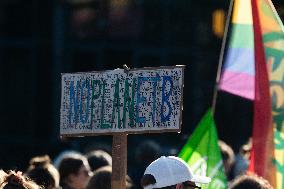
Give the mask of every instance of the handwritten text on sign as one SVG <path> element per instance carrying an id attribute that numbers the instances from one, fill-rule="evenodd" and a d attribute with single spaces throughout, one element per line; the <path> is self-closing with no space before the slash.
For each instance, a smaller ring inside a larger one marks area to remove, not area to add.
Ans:
<path id="1" fill-rule="evenodd" d="M 183 93 L 183 66 L 170 67 L 135 69 L 126 73 L 123 69 L 118 69 L 111 71 L 66 74 L 62 74 L 61 120 L 60 127 L 60 131 L 61 135 L 78 135 L 102 133 L 123 132 L 142 132 L 160 130 L 169 130 L 178 131 L 180 130 Z"/>

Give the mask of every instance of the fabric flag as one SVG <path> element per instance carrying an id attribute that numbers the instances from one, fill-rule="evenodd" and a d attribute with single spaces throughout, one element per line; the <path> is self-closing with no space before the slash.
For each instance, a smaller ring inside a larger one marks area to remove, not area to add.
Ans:
<path id="1" fill-rule="evenodd" d="M 252 153 L 250 165 L 250 170 L 265 178 L 269 180 L 271 184 L 275 186 L 275 178 L 276 172 L 273 163 L 274 152 L 272 119 L 271 108 L 271 102 L 269 88 L 269 82 L 263 43 L 262 39 L 262 35 L 260 25 L 260 18 L 257 7 L 258 0 L 252 0 L 252 9 L 254 34 L 255 52 L 255 89 L 254 112 L 254 119 L 252 143 Z"/>
<path id="2" fill-rule="evenodd" d="M 254 45 L 253 26 L 251 9 L 251 5 L 249 0 L 235 0 L 234 5 L 231 24 L 231 35 L 229 39 L 224 65 L 219 83 L 219 89 L 223 90 L 230 93 L 249 99 L 254 99 L 254 81 L 255 77 L 254 58 Z"/>
<path id="3" fill-rule="evenodd" d="M 258 49 L 259 47 L 263 48 L 258 52 L 261 55 L 255 57 L 260 57 L 263 53 L 265 58 L 261 58 L 260 62 L 265 61 L 268 73 L 269 85 L 270 90 L 269 97 L 270 105 L 268 106 L 257 107 L 258 99 L 256 98 L 255 112 L 257 111 L 263 113 L 266 109 L 266 117 L 272 116 L 272 125 L 267 124 L 268 127 L 267 132 L 267 140 L 266 145 L 267 151 L 265 172 L 264 176 L 269 179 L 276 189 L 284 189 L 284 160 L 283 156 L 284 152 L 283 122 L 284 116 L 284 66 L 284 27 L 271 1 L 272 0 L 252 0 L 253 11 L 253 15 L 256 19 L 255 28 L 255 40 L 257 41 L 255 45 Z M 256 155 L 257 153 L 256 149 L 257 147 L 257 140 L 265 140 L 259 136 L 257 138 L 258 133 L 264 132 L 266 131 L 261 131 L 262 127 L 258 125 L 261 121 L 263 115 L 255 115 L 254 133 L 256 133 L 254 137 L 256 142 L 256 144 L 253 144 L 256 148 L 253 147 Z M 254 166 L 259 164 L 259 163 L 255 154 L 254 160 L 255 162 Z M 263 79 L 263 76 L 260 69 L 259 79 Z M 273 138 L 273 133 L 274 134 L 274 146 L 270 144 Z M 267 103 L 268 100 L 260 100 L 263 103 Z M 274 177 L 276 172 L 276 181 Z M 274 133 L 273 132 L 272 129 L 274 129 Z M 274 166 L 271 164 L 274 163 Z"/>
<path id="4" fill-rule="evenodd" d="M 212 111 L 213 110 L 209 109 L 205 116 L 202 119 L 195 130 L 190 137 L 187 142 L 179 153 L 179 157 L 186 161 L 192 169 L 193 169 L 194 173 L 205 176 L 205 175 L 209 176 L 212 180 L 209 185 L 207 189 L 223 189 L 227 188 L 227 180 L 225 175 L 224 170 L 221 154 L 218 144 L 218 138 L 216 129 L 214 121 L 212 115 Z"/>
<path id="5" fill-rule="evenodd" d="M 232 21 L 232 30 L 230 39 L 228 45 L 228 49 L 221 78 L 219 85 L 220 89 L 246 98 L 254 100 L 253 147 L 251 157 L 250 170 L 268 179 L 275 188 L 280 189 L 284 188 L 284 121 L 284 27 L 271 1 L 272 0 L 253 0 L 249 1 L 235 0 Z M 247 28 L 247 30 L 240 29 L 240 25 Z M 246 80 L 239 76 L 247 77 Z"/>

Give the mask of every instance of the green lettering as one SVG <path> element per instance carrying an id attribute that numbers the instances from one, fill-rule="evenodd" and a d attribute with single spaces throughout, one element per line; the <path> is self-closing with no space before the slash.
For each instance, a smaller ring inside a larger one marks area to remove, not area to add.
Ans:
<path id="1" fill-rule="evenodd" d="M 115 89 L 113 101 L 113 104 L 112 119 L 111 123 L 114 124 L 115 112 L 117 108 L 118 119 L 117 117 L 117 124 L 118 128 L 121 128 L 120 112 L 120 105 L 119 90 L 119 79 L 116 80 Z"/>
<path id="2" fill-rule="evenodd" d="M 130 127 L 134 127 L 134 104 L 135 86 L 136 78 L 133 79 L 132 90 L 132 98 L 130 97 L 129 92 L 129 86 L 128 79 L 125 80 L 125 84 L 124 99 L 123 116 L 123 128 L 125 128 L 126 122 L 126 113 L 128 110 L 129 116 L 129 125 Z"/>
<path id="3" fill-rule="evenodd" d="M 92 128 L 93 119 L 94 113 L 94 100 L 99 98 L 99 97 L 101 94 L 101 81 L 99 80 L 92 80 L 91 85 L 92 89 L 91 108 L 91 117 L 90 128 Z M 97 85 L 99 87 L 98 92 L 99 93 L 95 94 L 95 85 Z"/>
<path id="4" fill-rule="evenodd" d="M 284 148 L 284 140 L 282 136 L 281 135 L 281 131 L 276 131 L 275 130 L 274 135 L 275 149 L 278 150 L 280 150 Z"/>
<path id="5" fill-rule="evenodd" d="M 283 51 L 282 51 L 275 49 L 267 47 L 265 49 L 266 57 L 268 58 L 273 57 L 274 59 L 274 61 L 272 67 L 272 71 L 274 71 L 278 69 L 281 64 L 281 63 L 284 58 Z"/>
<path id="6" fill-rule="evenodd" d="M 276 159 L 273 159 L 273 162 L 276 167 L 277 171 L 277 173 L 280 173 L 282 177 L 282 179 L 281 177 L 283 183 L 284 179 L 284 167 L 281 163 L 280 165 L 280 161 L 279 163 Z"/>

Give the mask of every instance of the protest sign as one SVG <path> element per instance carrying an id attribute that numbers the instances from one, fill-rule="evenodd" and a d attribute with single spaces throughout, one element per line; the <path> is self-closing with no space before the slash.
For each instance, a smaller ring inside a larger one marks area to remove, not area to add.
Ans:
<path id="1" fill-rule="evenodd" d="M 61 136 L 80 136 L 119 133 L 135 133 L 166 132 L 168 131 L 177 132 L 181 130 L 184 72 L 184 66 L 171 66 L 169 67 L 146 68 L 126 70 L 120 69 L 98 72 L 74 73 L 68 73 L 62 74 L 61 112 L 60 125 L 60 132 Z"/>

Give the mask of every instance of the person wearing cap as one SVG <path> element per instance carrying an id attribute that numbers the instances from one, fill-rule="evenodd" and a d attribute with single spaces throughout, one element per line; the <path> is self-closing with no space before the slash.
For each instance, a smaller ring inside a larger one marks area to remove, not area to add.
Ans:
<path id="1" fill-rule="evenodd" d="M 196 188 L 201 189 L 197 184 L 208 184 L 211 180 L 211 178 L 204 176 L 195 175 L 185 161 L 180 158 L 173 156 L 163 156 L 152 162 L 148 167 L 147 167 L 141 180 L 141 184 L 144 189 L 156 189 L 160 188 L 167 189 L 191 189 Z"/>

